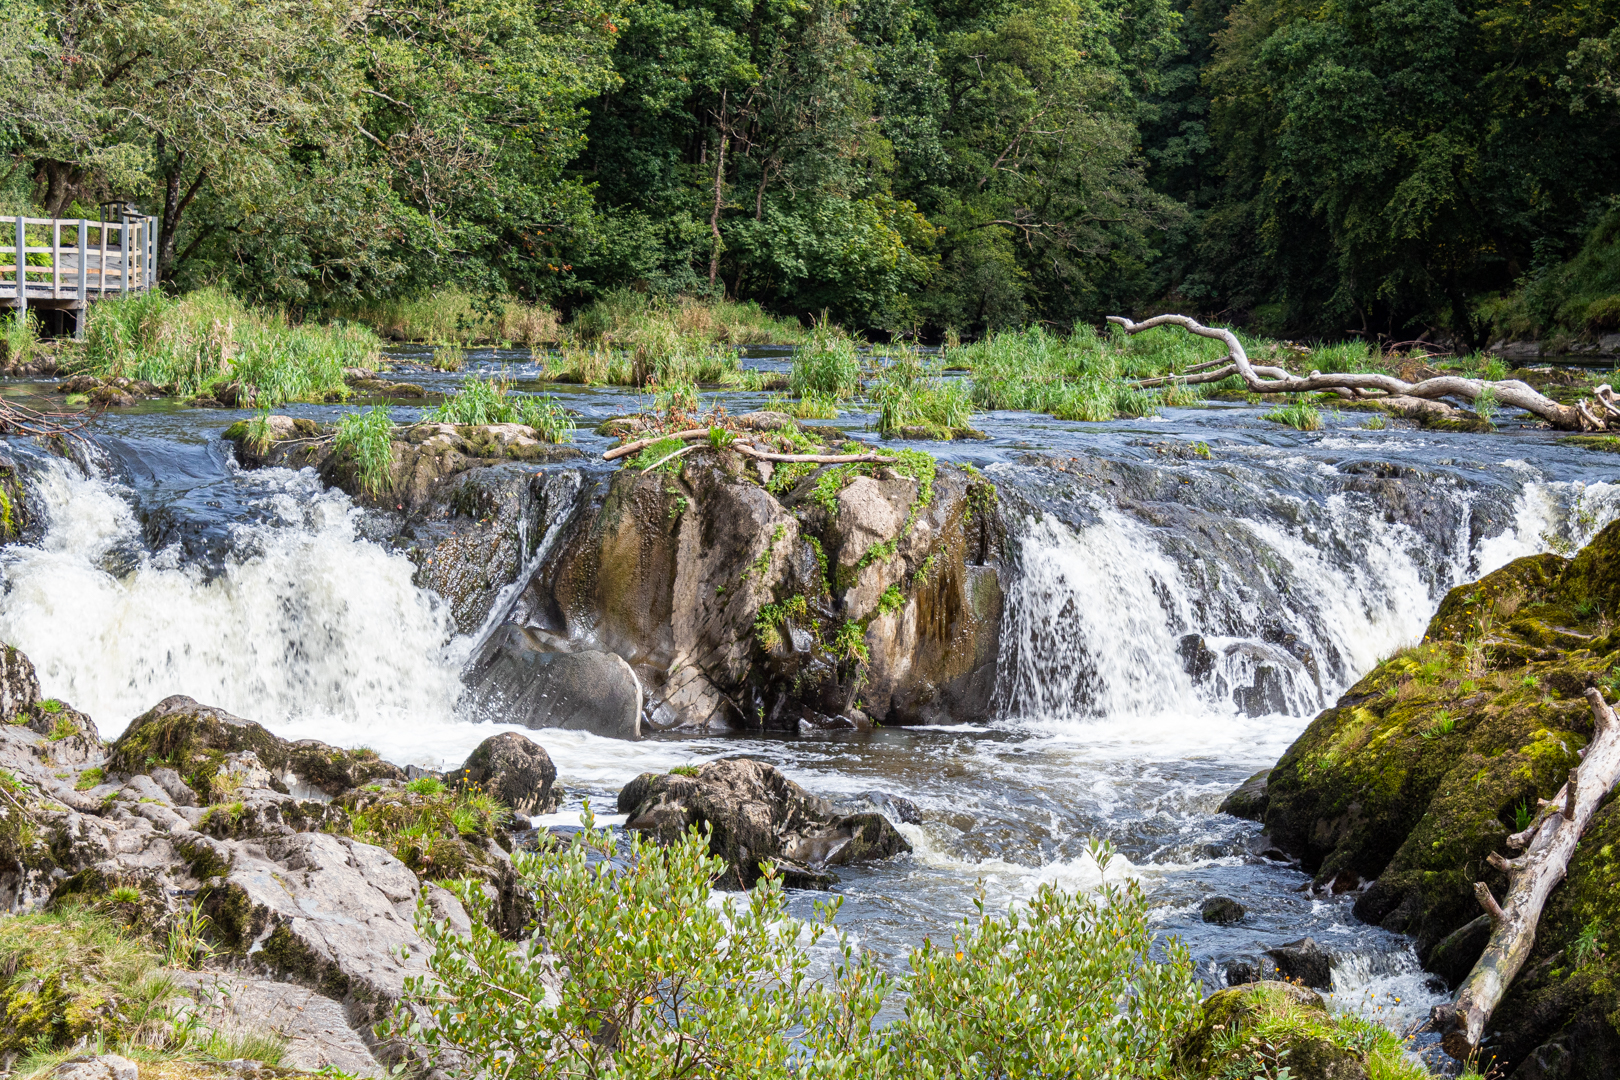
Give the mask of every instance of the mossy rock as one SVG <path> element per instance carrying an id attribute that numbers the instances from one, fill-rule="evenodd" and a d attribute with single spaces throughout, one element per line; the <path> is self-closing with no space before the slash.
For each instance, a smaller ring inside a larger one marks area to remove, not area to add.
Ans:
<path id="1" fill-rule="evenodd" d="M 1606 528 L 1572 560 L 1544 554 L 1518 560 L 1445 596 L 1421 643 L 1382 662 L 1310 725 L 1269 774 L 1264 821 L 1274 843 L 1299 858 L 1321 889 L 1372 882 L 1354 905 L 1359 918 L 1414 937 L 1425 966 L 1453 981 L 1465 975 L 1480 947 L 1473 883 L 1483 881 L 1500 897 L 1508 881 L 1487 862 L 1538 803 L 1561 787 L 1595 729 L 1584 690 L 1596 686 L 1613 702 L 1620 683 L 1620 522 Z M 1611 805 L 1601 811 L 1571 862 L 1567 885 L 1555 891 L 1536 941 L 1534 956 L 1494 1019 L 1508 1071 L 1571 1026 L 1608 1024 L 1606 1039 L 1620 1036 L 1620 996 L 1620 908 L 1619 815 Z M 1567 960 L 1579 945 L 1582 961 Z M 1570 1077 L 1605 1075 L 1577 1070 Z"/>
<path id="2" fill-rule="evenodd" d="M 1563 437 L 1556 440 L 1562 444 L 1570 445 L 1586 449 L 1611 453 L 1620 453 L 1620 437 L 1605 435 L 1576 435 Z"/>
<path id="3" fill-rule="evenodd" d="M 135 719 L 113 745 L 106 767 L 109 772 L 131 775 L 148 772 L 157 765 L 174 768 L 204 803 L 215 800 L 214 781 L 228 754 L 252 751 L 275 776 L 287 771 L 289 745 L 258 724 L 176 694 Z"/>
<path id="4" fill-rule="evenodd" d="M 1186 1075 L 1201 1077 L 1235 1077 L 1270 1076 L 1285 1068 L 1291 1080 L 1364 1080 L 1368 1075 L 1366 1052 L 1355 1045 L 1357 1030 L 1333 1021 L 1317 993 L 1285 982 L 1265 981 L 1216 992 L 1203 1003 L 1201 1018 L 1177 1043 L 1177 1057 Z"/>

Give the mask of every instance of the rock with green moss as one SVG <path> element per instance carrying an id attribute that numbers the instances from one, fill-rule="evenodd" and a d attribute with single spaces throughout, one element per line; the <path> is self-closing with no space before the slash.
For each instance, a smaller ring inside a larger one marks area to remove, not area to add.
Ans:
<path id="1" fill-rule="evenodd" d="M 1200 1020 L 1180 1037 L 1176 1052 L 1183 1076 L 1240 1079 L 1285 1075 L 1294 1080 L 1423 1080 L 1429 1072 L 1403 1057 L 1403 1044 L 1386 1029 L 1355 1015 L 1331 1015 L 1317 993 L 1287 982 L 1265 981 L 1216 992 L 1204 1001 Z"/>
<path id="2" fill-rule="evenodd" d="M 1269 774 L 1264 821 L 1272 842 L 1299 859 L 1319 890 L 1363 889 L 1354 906 L 1358 918 L 1412 936 L 1425 966 L 1455 980 L 1468 972 L 1485 943 L 1472 883 L 1483 880 L 1500 897 L 1508 886 L 1504 875 L 1486 861 L 1566 779 L 1594 730 L 1584 690 L 1596 686 L 1613 701 L 1620 686 L 1620 522 L 1607 527 L 1571 560 L 1548 554 L 1521 559 L 1446 595 L 1420 644 L 1384 660 L 1311 724 Z M 1531 958 L 1492 1019 L 1491 1042 L 1509 1070 L 1540 1054 L 1568 1062 L 1568 1071 L 1548 1075 L 1595 1079 L 1593 1045 L 1620 1056 L 1620 1000 L 1620 814 L 1612 801 L 1599 810 L 1546 909 Z"/>
<path id="3" fill-rule="evenodd" d="M 453 787 L 470 787 L 490 795 L 517 813 L 529 816 L 548 813 L 554 810 L 558 801 L 557 769 L 545 749 L 517 732 L 505 732 L 484 740 L 468 757 L 460 769 L 448 774 L 445 781 Z"/>

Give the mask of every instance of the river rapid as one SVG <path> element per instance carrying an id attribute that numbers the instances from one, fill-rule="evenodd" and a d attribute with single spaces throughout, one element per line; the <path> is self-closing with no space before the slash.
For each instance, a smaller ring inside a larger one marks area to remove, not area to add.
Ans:
<path id="1" fill-rule="evenodd" d="M 916 853 L 842 875 L 840 923 L 897 968 L 923 936 L 947 934 L 980 894 L 998 909 L 1049 883 L 1076 890 L 1128 876 L 1141 880 L 1163 930 L 1183 937 L 1213 988 L 1225 958 L 1310 935 L 1334 955 L 1334 1001 L 1400 1025 L 1423 1014 L 1444 989 L 1420 972 L 1406 939 L 1355 922 L 1349 898 L 1310 895 L 1304 873 L 1257 855 L 1259 826 L 1216 813 L 1223 795 L 1280 755 L 1313 717 L 1385 654 L 1416 641 L 1445 590 L 1529 553 L 1577 547 L 1620 512 L 1620 458 L 1557 444 L 1555 435 L 1505 419 L 1501 435 L 1364 429 L 1365 413 L 1325 414 L 1325 430 L 1303 434 L 1264 420 L 1256 406 L 1213 404 L 1141 420 L 1085 425 L 1014 412 L 976 418 L 987 441 L 921 447 L 984 469 L 1001 491 L 1013 549 L 994 709 L 949 725 L 819 737 L 659 735 L 635 744 L 564 731 L 529 732 L 555 759 L 570 802 L 546 824 L 576 824 L 583 800 L 611 812 L 618 789 L 636 774 L 744 751 L 768 759 L 809 789 L 834 798 L 881 790 L 916 802 L 924 820 L 902 826 Z M 77 462 L 47 456 L 21 440 L 0 441 L 0 454 L 23 466 L 43 529 L 34 542 L 0 548 L 0 637 L 34 659 L 44 691 L 89 713 L 108 739 L 163 697 L 179 692 L 261 722 L 281 736 L 372 748 L 396 763 L 451 768 L 497 728 L 458 716 L 459 674 L 480 635 L 456 635 L 444 603 L 413 585 L 410 561 L 371 539 L 367 515 L 306 473 L 238 470 L 220 433 L 243 412 L 182 409 L 165 401 L 106 414 Z M 589 428 L 639 405 L 632 391 L 547 386 L 581 414 L 578 444 L 589 453 L 608 444 Z M 504 369 L 521 390 L 541 389 L 527 354 L 473 352 L 467 374 Z M 1204 925 L 1198 904 L 1215 894 L 1237 898 L 1252 914 L 1235 928 Z M 1107 839 L 1120 854 L 1104 869 L 1086 854 L 1090 840 Z M 763 406 L 767 395 L 725 393 L 732 414 Z M 462 377 L 422 371 L 408 377 L 447 392 Z M 281 411 L 330 421 L 340 407 L 294 406 Z M 764 349 L 749 365 L 781 370 L 784 355 Z M 857 432 L 874 418 L 852 411 L 834 422 Z M 809 915 L 817 894 L 797 894 L 792 902 Z M 419 408 L 395 406 L 396 421 L 414 420 Z"/>

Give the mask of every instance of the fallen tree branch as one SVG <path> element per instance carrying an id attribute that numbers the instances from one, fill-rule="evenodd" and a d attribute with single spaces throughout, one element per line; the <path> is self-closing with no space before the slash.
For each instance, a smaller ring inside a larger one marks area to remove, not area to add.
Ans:
<path id="1" fill-rule="evenodd" d="M 603 455 L 603 460 L 613 460 L 636 452 L 665 439 L 676 438 L 685 440 L 698 437 L 707 438 L 709 431 L 708 427 L 683 430 L 669 434 L 640 439 L 606 451 Z"/>
<path id="2" fill-rule="evenodd" d="M 757 460 L 776 462 L 806 462 L 822 464 L 834 464 L 854 462 L 867 462 L 885 464 L 892 464 L 897 459 L 874 453 L 852 454 L 796 454 L 780 453 L 760 450 L 750 444 L 734 443 L 729 447 Z"/>
<path id="3" fill-rule="evenodd" d="M 78 437 L 75 433 L 99 416 L 101 411 L 42 412 L 30 409 L 17 403 L 0 398 L 0 434 L 38 437 L 61 436 Z"/>
<path id="4" fill-rule="evenodd" d="M 1230 330 L 1204 326 L 1188 316 L 1166 313 L 1139 323 L 1118 315 L 1107 318 L 1131 335 L 1163 325 L 1176 325 L 1196 335 L 1225 342 L 1233 366 L 1251 392 L 1274 394 L 1339 390 L 1380 391 L 1390 396 L 1434 400 L 1453 396 L 1472 403 L 1488 388 L 1500 403 L 1527 411 L 1564 430 L 1603 430 L 1607 425 L 1582 407 L 1559 404 L 1520 380 L 1486 380 L 1457 376 L 1440 376 L 1412 383 L 1384 373 L 1313 373 L 1308 376 L 1296 376 L 1277 368 L 1261 369 L 1251 363 L 1238 337 Z"/>
<path id="5" fill-rule="evenodd" d="M 655 470 L 663 464 L 674 459 L 682 456 L 698 448 L 699 444 L 688 445 L 665 456 L 654 463 L 644 468 L 642 472 L 651 472 Z"/>
<path id="6" fill-rule="evenodd" d="M 1545 901 L 1555 885 L 1564 878 L 1573 850 L 1600 803 L 1620 777 L 1620 721 L 1596 688 L 1585 690 L 1597 727 L 1580 766 L 1571 772 L 1567 784 L 1550 800 L 1544 800 L 1530 828 L 1509 838 L 1510 846 L 1527 848 L 1525 854 L 1514 860 L 1493 857 L 1492 864 L 1509 872 L 1509 888 L 1504 900 L 1499 904 L 1484 883 L 1475 883 L 1476 897 L 1493 921 L 1493 931 L 1483 954 L 1459 989 L 1454 1002 L 1433 1008 L 1430 1021 L 1442 1037 L 1444 1051 L 1461 1061 L 1477 1051 L 1491 1015 L 1530 954 Z"/>

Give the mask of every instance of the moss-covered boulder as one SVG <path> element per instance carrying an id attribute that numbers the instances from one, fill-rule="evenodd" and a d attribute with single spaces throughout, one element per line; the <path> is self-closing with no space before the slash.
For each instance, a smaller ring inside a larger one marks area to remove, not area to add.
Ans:
<path id="1" fill-rule="evenodd" d="M 1428 1071 L 1403 1059 L 1403 1046 L 1391 1033 L 1374 1023 L 1352 1015 L 1331 1015 L 1316 992 L 1286 982 L 1264 981 L 1217 992 L 1204 1001 L 1198 1021 L 1179 1037 L 1176 1054 L 1184 1077 L 1244 1078 L 1286 1075 L 1292 1080 L 1421 1080 Z"/>
<path id="2" fill-rule="evenodd" d="M 1584 689 L 1596 686 L 1613 701 L 1620 679 L 1620 525 L 1610 525 L 1572 560 L 1548 554 L 1521 559 L 1445 597 L 1421 643 L 1380 663 L 1309 727 L 1268 774 L 1264 821 L 1274 843 L 1298 858 L 1322 891 L 1362 890 L 1354 909 L 1363 920 L 1413 935 L 1425 965 L 1453 980 L 1468 972 L 1484 943 L 1472 883 L 1483 880 L 1500 896 L 1508 883 L 1485 859 L 1526 822 L 1538 799 L 1550 797 L 1564 781 L 1594 731 Z M 1546 911 L 1531 961 L 1493 1020 L 1495 1044 L 1513 1067 L 1576 1025 L 1582 1042 L 1620 1040 L 1620 1001 L 1609 948 L 1620 948 L 1620 821 L 1612 801 L 1600 810 Z M 1571 1067 L 1570 1077 L 1608 1075 Z"/>

